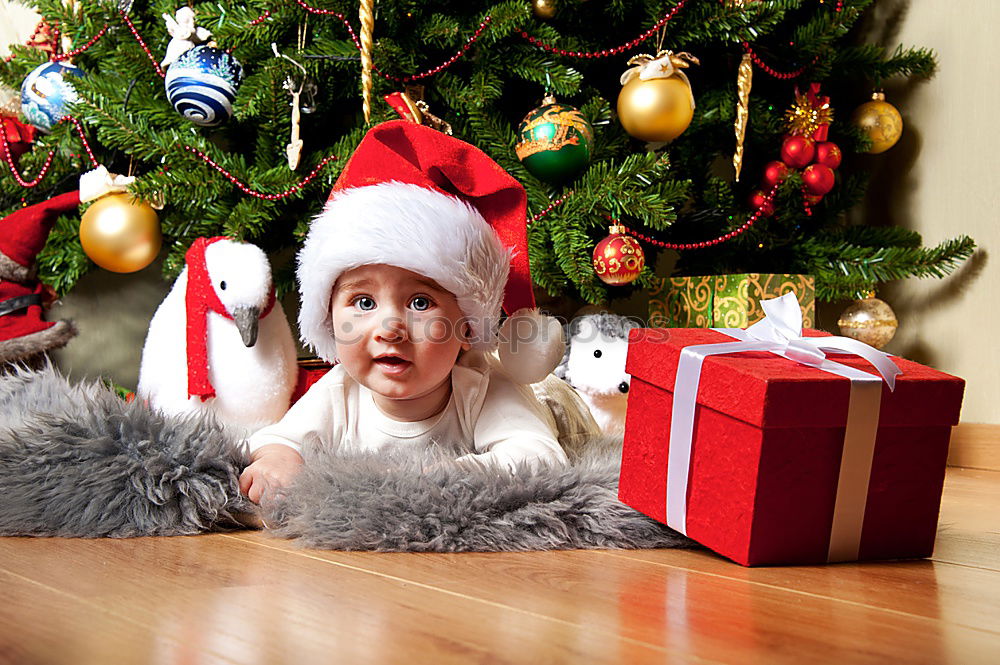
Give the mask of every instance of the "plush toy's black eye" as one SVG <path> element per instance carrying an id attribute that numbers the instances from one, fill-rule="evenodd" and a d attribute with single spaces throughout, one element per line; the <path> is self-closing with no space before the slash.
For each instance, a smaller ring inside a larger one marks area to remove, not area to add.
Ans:
<path id="1" fill-rule="evenodd" d="M 595 358 L 599 358 L 602 357 L 602 351 L 598 349 L 599 350 L 595 350 L 593 355 L 594 355 Z"/>
<path id="2" fill-rule="evenodd" d="M 227 286 L 226 282 L 221 280 L 220 285 L 221 290 L 226 290 Z"/>
<path id="3" fill-rule="evenodd" d="M 628 393 L 629 391 L 629 384 L 626 382 L 621 382 L 618 387 L 618 390 L 622 393 Z"/>

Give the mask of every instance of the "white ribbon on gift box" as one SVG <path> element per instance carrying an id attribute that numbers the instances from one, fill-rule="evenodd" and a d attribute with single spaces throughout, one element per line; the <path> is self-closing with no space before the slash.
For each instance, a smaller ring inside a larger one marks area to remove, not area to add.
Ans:
<path id="1" fill-rule="evenodd" d="M 849 379 L 851 383 L 845 434 L 827 561 L 850 561 L 858 558 L 880 407 L 882 379 L 893 391 L 896 376 L 901 372 L 888 355 L 854 339 L 832 336 L 806 338 L 802 336 L 802 318 L 800 306 L 794 294 L 788 293 L 778 298 L 760 301 L 766 317 L 745 330 L 725 328 L 713 329 L 741 341 L 688 346 L 680 354 L 674 388 L 669 447 L 666 505 L 668 526 L 686 535 L 687 502 L 695 408 L 703 361 L 707 356 L 742 352 L 765 351 Z M 882 377 L 829 360 L 824 352 L 838 352 L 860 356 L 872 364 Z"/>

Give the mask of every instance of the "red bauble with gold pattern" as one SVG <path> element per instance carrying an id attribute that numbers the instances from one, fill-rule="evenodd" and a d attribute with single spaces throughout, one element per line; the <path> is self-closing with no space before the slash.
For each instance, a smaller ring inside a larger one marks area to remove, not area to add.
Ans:
<path id="1" fill-rule="evenodd" d="M 835 176 L 832 169 L 822 164 L 816 163 L 809 166 L 803 171 L 802 178 L 805 189 L 808 194 L 818 196 L 822 196 L 831 191 L 835 184 Z"/>
<path id="2" fill-rule="evenodd" d="M 765 192 L 759 189 L 753 191 L 750 195 L 748 200 L 751 207 L 755 210 L 760 209 L 761 213 L 764 217 L 769 217 L 773 215 L 775 210 L 772 202 L 768 200 Z"/>
<path id="3" fill-rule="evenodd" d="M 789 136 L 784 141 L 781 148 L 781 159 L 788 166 L 794 168 L 802 168 L 808 165 L 813 161 L 815 154 L 815 149 L 814 142 L 809 138 L 802 136 Z"/>
<path id="4" fill-rule="evenodd" d="M 626 233 L 625 226 L 615 225 L 609 229 L 610 235 L 598 243 L 593 252 L 593 267 L 598 277 L 604 282 L 610 285 L 622 285 L 631 283 L 639 276 L 645 264 L 644 252 L 638 242 Z"/>
<path id="5" fill-rule="evenodd" d="M 823 195 L 816 195 L 804 194 L 803 199 L 806 204 L 810 206 L 814 206 L 819 204 L 823 200 Z"/>
<path id="6" fill-rule="evenodd" d="M 788 166 L 782 161 L 775 160 L 768 163 L 765 168 L 762 182 L 769 189 L 781 182 L 787 177 L 789 170 Z"/>
<path id="7" fill-rule="evenodd" d="M 825 141 L 816 144 L 815 149 L 815 162 L 833 169 L 838 168 L 842 160 L 842 153 L 839 147 L 833 142 Z"/>

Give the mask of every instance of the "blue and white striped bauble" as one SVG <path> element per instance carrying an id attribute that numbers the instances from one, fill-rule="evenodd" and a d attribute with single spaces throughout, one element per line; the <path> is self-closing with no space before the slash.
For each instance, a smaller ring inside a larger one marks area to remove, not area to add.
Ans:
<path id="1" fill-rule="evenodd" d="M 232 115 L 232 105 L 243 77 L 243 67 L 233 56 L 217 48 L 206 45 L 199 45 L 188 50 L 170 65 L 166 73 L 165 82 L 168 101 L 181 115 L 198 125 L 209 127 L 217 126 L 229 120 Z"/>

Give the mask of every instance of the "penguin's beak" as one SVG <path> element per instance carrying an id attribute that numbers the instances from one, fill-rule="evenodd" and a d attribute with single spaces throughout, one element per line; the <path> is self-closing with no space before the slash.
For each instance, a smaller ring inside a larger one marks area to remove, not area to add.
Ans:
<path id="1" fill-rule="evenodd" d="M 239 331 L 246 347 L 253 347 L 257 341 L 260 311 L 259 307 L 237 307 L 233 312 L 233 317 L 235 324 Z"/>

